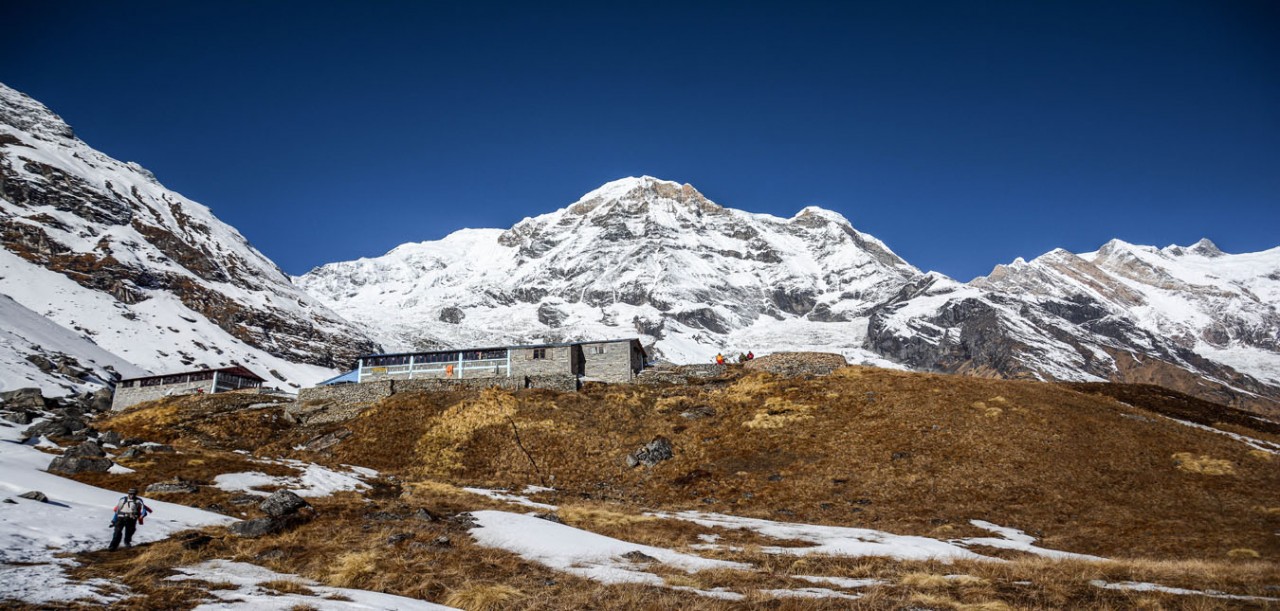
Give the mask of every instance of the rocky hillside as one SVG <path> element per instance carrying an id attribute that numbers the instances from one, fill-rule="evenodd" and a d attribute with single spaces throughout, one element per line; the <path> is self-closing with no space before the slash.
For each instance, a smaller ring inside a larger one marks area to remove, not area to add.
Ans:
<path id="1" fill-rule="evenodd" d="M 79 140 L 64 121 L 38 102 L 4 85 L 0 87 L 0 290 L 18 306 L 39 315 L 139 369 L 157 372 L 204 366 L 244 365 L 282 386 L 314 383 L 362 352 L 376 348 L 364 334 L 299 289 L 235 229 L 218 220 L 207 208 L 163 187 L 144 167 L 112 159 Z M 18 330 L 22 338 L 0 336 L 5 362 L 76 361 L 65 373 L 36 366 L 36 372 L 7 368 L 0 384 L 32 385 L 31 375 L 46 390 L 74 391 L 88 378 L 111 377 L 101 354 L 75 349 L 68 341 L 47 349 Z"/>
<path id="2" fill-rule="evenodd" d="M 691 186 L 645 177 L 610 182 L 561 210 L 522 221 L 510 229 L 461 230 L 439 241 L 402 245 L 382 257 L 325 265 L 295 280 L 306 290 L 341 314 L 372 329 L 385 344 L 402 348 L 641 336 L 657 355 L 675 362 L 706 362 L 717 352 L 812 350 L 840 352 L 854 362 L 997 377 L 1089 381 L 1153 382 L 1225 403 L 1273 413 L 1280 410 L 1280 250 L 1229 256 L 1205 240 L 1191 247 L 1152 248 L 1113 241 L 1096 252 L 1077 255 L 1059 249 L 1027 263 L 1020 260 L 964 285 L 937 273 L 921 273 L 872 236 L 857 231 L 841 215 L 810 206 L 788 219 L 725 208 L 708 200 Z"/>

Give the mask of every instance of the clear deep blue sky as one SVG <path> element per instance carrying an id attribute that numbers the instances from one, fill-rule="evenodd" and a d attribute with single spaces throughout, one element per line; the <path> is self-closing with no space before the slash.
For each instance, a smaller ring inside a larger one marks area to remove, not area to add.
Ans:
<path id="1" fill-rule="evenodd" d="M 780 2 L 481 3 L 477 2 L 98 2 L 5 0 L 0 5 L 0 81 L 35 97 L 63 116 L 91 146 L 152 169 L 165 185 L 205 204 L 289 272 L 297 274 L 323 263 L 382 254 L 400 243 L 436 239 L 462 227 L 508 227 L 523 218 L 560 208 L 609 179 L 645 174 L 690 183 L 722 205 L 788 217 L 811 203 L 838 211 L 917 266 L 966 280 L 1016 257 L 1031 258 L 1056 247 L 1088 252 L 1113 237 L 1160 246 L 1208 237 L 1232 253 L 1280 246 L 1280 1 Z"/>

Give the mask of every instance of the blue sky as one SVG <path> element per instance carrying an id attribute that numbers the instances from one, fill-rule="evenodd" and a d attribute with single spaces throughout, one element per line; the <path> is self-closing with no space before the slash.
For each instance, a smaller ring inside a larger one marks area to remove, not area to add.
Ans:
<path id="1" fill-rule="evenodd" d="M 789 217 L 807 204 L 837 210 L 918 267 L 966 280 L 1016 257 L 1031 258 L 1057 247 L 1088 252 L 1113 237 L 1160 246 L 1208 237 L 1232 253 L 1280 246 L 1280 4 L 1272 1 L 870 2 L 437 3 L 433 2 L 99 2 L 7 0 L 0 7 L 0 81 L 35 97 L 63 116 L 91 146 L 152 169 L 165 185 L 207 205 L 287 271 L 296 275 L 322 263 L 382 254 L 400 243 L 436 239 L 462 227 L 501 227 L 559 208 L 610 179 L 645 174 L 692 184 L 719 204 Z"/>

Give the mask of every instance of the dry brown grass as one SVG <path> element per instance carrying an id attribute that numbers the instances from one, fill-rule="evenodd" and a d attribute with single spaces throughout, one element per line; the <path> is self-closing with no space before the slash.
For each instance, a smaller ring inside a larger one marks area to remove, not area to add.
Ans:
<path id="1" fill-rule="evenodd" d="M 518 599 L 524 596 L 523 592 L 518 589 L 500 584 L 491 584 L 485 585 L 473 584 L 449 593 L 444 602 L 445 605 L 455 607 L 469 611 L 498 611 L 512 607 Z"/>
<path id="2" fill-rule="evenodd" d="M 1172 457 L 1177 468 L 1182 471 L 1190 473 L 1214 476 L 1235 475 L 1236 471 L 1234 464 L 1230 460 L 1222 459 L 1216 459 L 1209 456 L 1196 456 L 1189 452 L 1181 452 L 1173 455 Z"/>
<path id="3" fill-rule="evenodd" d="M 405 481 L 368 496 L 344 495 L 315 500 L 318 518 L 294 531 L 257 540 L 218 539 L 195 553 L 168 542 L 147 547 L 139 565 L 119 557 L 97 558 L 84 574 L 118 580 L 139 592 L 138 609 L 181 608 L 198 599 L 198 587 L 161 582 L 170 568 L 214 557 L 237 559 L 336 585 L 372 589 L 475 608 L 556 609 L 738 608 L 742 605 L 646 586 L 604 586 L 548 569 L 502 551 L 477 547 L 453 514 L 503 504 L 461 491 L 456 485 L 518 488 L 543 482 L 558 489 L 541 500 L 557 503 L 566 523 L 625 540 L 687 551 L 707 530 L 688 522 L 651 519 L 643 511 L 697 509 L 785 521 L 855 526 L 936 537 L 989 536 L 968 523 L 978 518 L 1028 531 L 1045 547 L 1116 557 L 1116 562 L 1051 561 L 1002 552 L 1012 562 L 943 564 L 848 558 L 771 556 L 761 546 L 779 544 L 746 531 L 717 531 L 723 543 L 743 550 L 703 554 L 750 563 L 759 570 L 686 573 L 655 567 L 668 584 L 752 592 L 802 586 L 792 575 L 883 578 L 889 585 L 865 589 L 857 602 L 749 598 L 750 604 L 772 609 L 879 609 L 921 605 L 951 609 L 1035 609 L 1220 608 L 1228 605 L 1213 599 L 1098 589 L 1090 580 L 1144 582 L 1267 597 L 1277 575 L 1280 470 L 1240 442 L 1152 417 L 1104 396 L 1081 394 L 1061 385 L 1002 381 L 847 367 L 826 378 L 803 380 L 758 373 L 735 375 L 693 386 L 620 387 L 594 384 L 576 394 L 540 390 L 401 394 L 375 404 L 353 421 L 305 429 L 289 428 L 265 416 L 278 409 L 237 410 L 218 403 L 206 422 L 189 399 L 143 407 L 112 420 L 123 433 L 175 444 L 181 460 L 138 460 L 136 474 L 101 476 L 113 489 L 188 472 L 206 480 L 223 470 L 264 470 L 231 451 L 256 439 L 258 456 L 293 456 L 321 462 L 364 465 Z M 660 434 L 673 442 L 676 457 L 651 468 L 626 468 L 623 457 Z M 330 455 L 307 455 L 290 449 L 294 443 L 339 428 L 353 431 Z M 1232 465 L 1232 476 L 1173 468 L 1174 454 L 1181 464 Z M 784 426 L 743 426 L 762 415 L 786 419 Z M 410 517 L 419 506 L 447 519 L 427 522 Z M 515 591 L 499 603 L 488 603 L 495 585 Z M 370 521 L 373 512 L 403 515 L 403 519 Z M 682 417 L 692 407 L 710 407 L 705 417 Z M 216 498 L 203 491 L 191 500 L 199 505 Z"/>

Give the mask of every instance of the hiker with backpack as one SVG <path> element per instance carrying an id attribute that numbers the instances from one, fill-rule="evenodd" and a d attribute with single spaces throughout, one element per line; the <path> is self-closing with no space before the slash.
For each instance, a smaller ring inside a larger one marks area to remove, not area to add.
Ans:
<path id="1" fill-rule="evenodd" d="M 138 495 L 136 488 L 130 488 L 126 496 L 121 498 L 114 509 L 114 513 L 111 523 L 113 534 L 108 550 L 115 551 L 118 547 L 123 536 L 124 546 L 129 549 L 137 525 L 142 524 L 146 515 L 151 514 L 151 510 Z"/>

